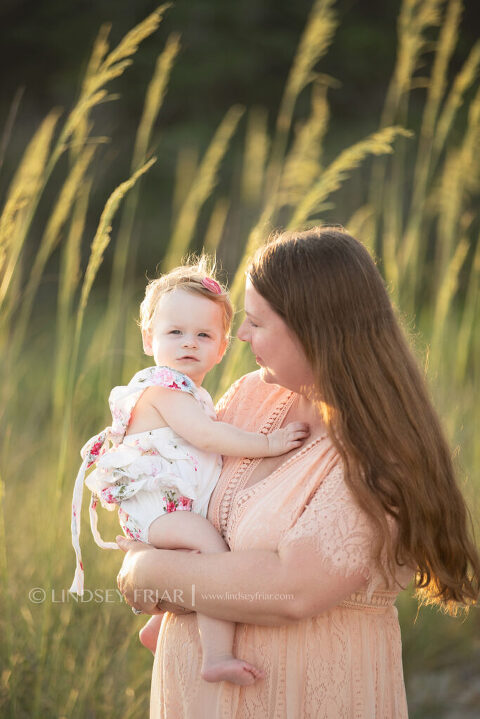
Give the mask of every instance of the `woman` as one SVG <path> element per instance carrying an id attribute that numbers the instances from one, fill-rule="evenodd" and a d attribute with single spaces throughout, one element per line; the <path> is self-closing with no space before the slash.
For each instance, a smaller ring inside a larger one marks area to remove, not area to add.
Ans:
<path id="1" fill-rule="evenodd" d="M 121 590 L 136 609 L 153 612 L 152 593 L 211 616 L 236 622 L 235 652 L 265 671 L 265 679 L 248 687 L 207 683 L 200 679 L 201 659 L 195 615 L 165 614 L 153 668 L 151 716 L 169 718 L 321 717 L 325 719 L 402 719 L 407 713 L 401 662 L 401 643 L 394 599 L 413 577 L 421 600 L 443 604 L 448 610 L 478 600 L 480 561 L 468 531 L 466 507 L 454 479 L 450 454 L 418 370 L 400 330 L 379 273 L 364 246 L 346 233 L 334 228 L 316 228 L 306 232 L 281 235 L 258 251 L 249 269 L 245 297 L 246 318 L 237 335 L 249 343 L 261 369 L 240 379 L 221 401 L 219 417 L 245 429 L 267 432 L 293 420 L 310 423 L 310 443 L 284 457 L 257 460 L 225 458 L 223 471 L 210 502 L 208 517 L 228 542 L 231 553 L 182 556 L 120 539 L 119 545 L 128 552 L 118 579 Z"/>

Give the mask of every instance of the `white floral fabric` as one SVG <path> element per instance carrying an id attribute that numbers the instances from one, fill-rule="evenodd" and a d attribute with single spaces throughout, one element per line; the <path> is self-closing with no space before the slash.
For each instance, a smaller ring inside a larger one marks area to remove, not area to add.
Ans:
<path id="1" fill-rule="evenodd" d="M 90 439 L 81 450 L 83 462 L 76 480 L 72 505 L 72 541 L 77 557 L 77 568 L 70 591 L 83 595 L 84 574 L 79 541 L 80 529 L 80 514 L 84 483 L 92 493 L 90 508 L 90 523 L 94 540 L 101 548 L 118 549 L 116 543 L 104 541 L 98 531 L 96 509 L 99 501 L 104 508 L 112 511 L 118 508 L 120 524 L 127 537 L 148 542 L 148 529 L 152 521 L 163 514 L 175 511 L 193 511 L 206 517 L 209 499 L 218 479 L 222 464 L 219 455 L 198 450 L 167 426 L 135 434 L 126 434 L 133 409 L 147 387 L 158 386 L 191 394 L 201 405 L 206 414 L 215 420 L 216 416 L 212 400 L 207 391 L 196 386 L 189 377 L 168 367 L 149 367 L 137 373 L 127 385 L 115 387 L 110 393 L 109 402 L 112 415 L 112 425 Z M 86 472 L 93 467 L 87 478 Z"/>

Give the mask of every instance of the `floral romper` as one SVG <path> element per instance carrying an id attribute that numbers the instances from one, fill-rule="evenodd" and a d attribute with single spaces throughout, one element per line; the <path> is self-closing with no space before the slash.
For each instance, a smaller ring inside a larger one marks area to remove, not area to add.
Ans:
<path id="1" fill-rule="evenodd" d="M 120 524 L 126 536 L 148 543 L 149 526 L 159 516 L 173 511 L 188 510 L 206 517 L 210 496 L 217 482 L 222 466 L 222 461 L 219 455 L 202 451 L 194 447 L 167 426 L 129 435 L 125 434 L 135 405 L 148 386 L 161 386 L 176 391 L 183 391 L 192 395 L 212 419 L 216 418 L 212 399 L 205 389 L 197 387 L 188 376 L 167 367 L 154 366 L 139 371 L 127 385 L 114 387 L 110 394 L 109 403 L 112 414 L 112 425 L 90 439 L 81 450 L 83 462 L 76 479 L 72 505 L 72 541 L 77 557 L 76 573 L 70 591 L 83 595 L 84 575 L 79 541 L 80 527 L 80 515 L 84 483 L 91 490 L 90 523 L 95 542 L 102 548 L 118 549 L 116 542 L 105 542 L 98 533 L 96 508 L 98 501 L 111 512 L 118 507 Z M 95 465 L 93 470 L 85 480 L 86 471 Z"/>

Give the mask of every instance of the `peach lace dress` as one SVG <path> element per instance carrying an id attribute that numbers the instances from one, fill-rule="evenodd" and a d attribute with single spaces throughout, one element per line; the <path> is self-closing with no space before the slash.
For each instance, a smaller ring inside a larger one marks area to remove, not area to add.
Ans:
<path id="1" fill-rule="evenodd" d="M 161 626 L 153 670 L 150 719 L 405 719 L 407 711 L 402 665 L 400 631 L 394 602 L 400 587 L 385 586 L 371 559 L 372 530 L 364 514 L 355 504 L 344 482 L 338 458 L 327 435 L 316 439 L 286 461 L 268 477 L 249 487 L 245 487 L 252 470 L 260 460 L 225 458 L 223 470 L 210 502 L 208 518 L 221 533 L 233 551 L 257 548 L 275 550 L 290 543 L 314 544 L 319 562 L 311 571 L 327 572 L 331 580 L 362 570 L 369 579 L 368 590 L 350 596 L 338 606 L 318 616 L 275 628 L 243 623 L 236 625 L 234 654 L 264 670 L 265 679 L 245 688 L 227 682 L 208 683 L 200 678 L 201 651 L 195 614 L 180 616 L 166 613 Z M 248 430 L 265 432 L 279 427 L 294 399 L 294 393 L 277 386 L 264 384 L 256 372 L 239 379 L 220 402 L 219 418 Z M 404 587 L 411 578 L 411 570 L 399 568 L 397 580 Z"/>

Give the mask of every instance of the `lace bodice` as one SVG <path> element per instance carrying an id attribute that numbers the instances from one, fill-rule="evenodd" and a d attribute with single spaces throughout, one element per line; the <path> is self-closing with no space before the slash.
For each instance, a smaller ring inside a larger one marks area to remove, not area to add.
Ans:
<path id="1" fill-rule="evenodd" d="M 191 719 L 201 717 L 216 719 L 255 719 L 259 718 L 298 719 L 406 719 L 407 712 L 401 662 L 401 646 L 397 615 L 394 603 L 400 584 L 406 584 L 412 571 L 399 567 L 396 581 L 387 585 L 372 556 L 375 534 L 368 517 L 357 505 L 344 480 L 342 465 L 328 435 L 316 439 L 281 465 L 268 477 L 251 486 L 246 486 L 256 461 L 225 458 L 223 470 L 210 502 L 208 517 L 227 540 L 232 551 L 263 549 L 278 552 L 292 544 L 309 550 L 308 557 L 313 556 L 311 571 L 322 575 L 327 583 L 341 583 L 347 576 L 364 574 L 366 582 L 365 589 L 344 598 L 339 605 L 320 615 L 283 626 L 236 625 L 234 653 L 265 670 L 265 679 L 247 688 L 228 684 L 208 685 L 200 679 L 201 654 L 195 618 L 167 615 L 163 622 L 154 666 L 152 690 L 152 719 Z M 250 431 L 267 431 L 280 425 L 293 400 L 292 392 L 261 382 L 257 372 L 238 380 L 217 406 L 218 418 Z"/>

